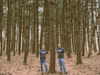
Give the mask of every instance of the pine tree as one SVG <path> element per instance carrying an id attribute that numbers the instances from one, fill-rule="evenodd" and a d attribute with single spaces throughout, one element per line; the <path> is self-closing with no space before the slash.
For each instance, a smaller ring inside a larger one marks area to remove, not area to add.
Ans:
<path id="1" fill-rule="evenodd" d="M 3 0 L 0 0 L 0 48 L 1 52 L 0 50 L 0 56 L 2 56 L 2 26 L 3 14 Z"/>
<path id="2" fill-rule="evenodd" d="M 50 0 L 50 65 L 49 72 L 51 73 L 55 73 L 55 47 L 54 34 L 54 1 L 52 0 Z"/>

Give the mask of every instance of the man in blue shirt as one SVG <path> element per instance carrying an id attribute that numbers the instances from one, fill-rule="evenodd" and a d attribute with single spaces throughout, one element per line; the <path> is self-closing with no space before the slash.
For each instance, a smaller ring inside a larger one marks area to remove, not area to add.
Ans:
<path id="1" fill-rule="evenodd" d="M 66 74 L 68 74 L 65 67 L 64 56 L 65 51 L 64 48 L 63 49 L 59 43 L 58 46 L 57 50 L 58 56 L 58 61 L 60 68 L 60 75 L 62 72 L 62 65 L 65 73 Z"/>
<path id="2" fill-rule="evenodd" d="M 48 72 L 47 68 L 46 59 L 46 54 L 48 53 L 47 50 L 46 50 L 44 45 L 43 45 L 41 50 L 39 52 L 39 58 L 41 70 L 41 73 L 43 73 L 43 67 L 42 69 L 43 62 L 44 62 L 46 74 Z"/>

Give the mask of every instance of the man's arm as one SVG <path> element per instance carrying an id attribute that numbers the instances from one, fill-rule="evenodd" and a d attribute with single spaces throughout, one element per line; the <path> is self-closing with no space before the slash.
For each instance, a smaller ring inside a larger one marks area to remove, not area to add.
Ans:
<path id="1" fill-rule="evenodd" d="M 65 51 L 64 54 L 66 60 L 67 58 L 66 52 Z"/>
<path id="2" fill-rule="evenodd" d="M 64 56 L 66 60 L 67 58 L 66 51 L 64 49 Z"/>

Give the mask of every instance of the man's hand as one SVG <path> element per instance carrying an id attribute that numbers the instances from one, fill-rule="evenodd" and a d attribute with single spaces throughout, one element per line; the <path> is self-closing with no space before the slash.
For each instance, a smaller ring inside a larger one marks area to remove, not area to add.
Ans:
<path id="1" fill-rule="evenodd" d="M 57 51 L 54 52 L 57 53 Z"/>

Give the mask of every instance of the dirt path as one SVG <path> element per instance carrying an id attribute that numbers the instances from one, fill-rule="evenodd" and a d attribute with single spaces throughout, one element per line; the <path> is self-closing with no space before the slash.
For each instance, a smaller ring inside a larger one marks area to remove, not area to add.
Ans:
<path id="1" fill-rule="evenodd" d="M 17 55 L 15 56 L 11 56 L 11 62 L 6 61 L 7 58 L 6 55 L 3 55 L 0 60 L 0 75 L 41 75 L 40 71 L 40 67 L 39 58 L 36 58 L 34 53 L 34 55 L 33 55 L 29 53 L 27 65 L 23 65 L 23 53 L 21 56 Z M 90 58 L 82 57 L 82 60 L 83 64 L 79 65 L 74 64 L 76 63 L 76 58 L 75 54 L 72 54 L 72 58 L 70 58 L 66 60 L 65 61 L 66 69 L 68 73 L 67 75 L 100 75 L 100 55 L 97 56 L 94 52 L 94 56 L 93 54 Z M 53 74 L 47 74 L 50 75 L 59 75 L 59 67 L 58 62 L 56 57 L 56 63 L 55 61 L 56 65 L 56 69 L 57 73 Z M 47 56 L 47 61 L 48 71 L 49 69 L 50 59 L 48 54 Z M 46 74 L 45 73 L 45 68 L 43 67 L 44 74 L 42 75 L 48 75 Z M 66 74 L 61 74 L 64 75 Z M 44 67 L 44 64 L 43 65 Z"/>

